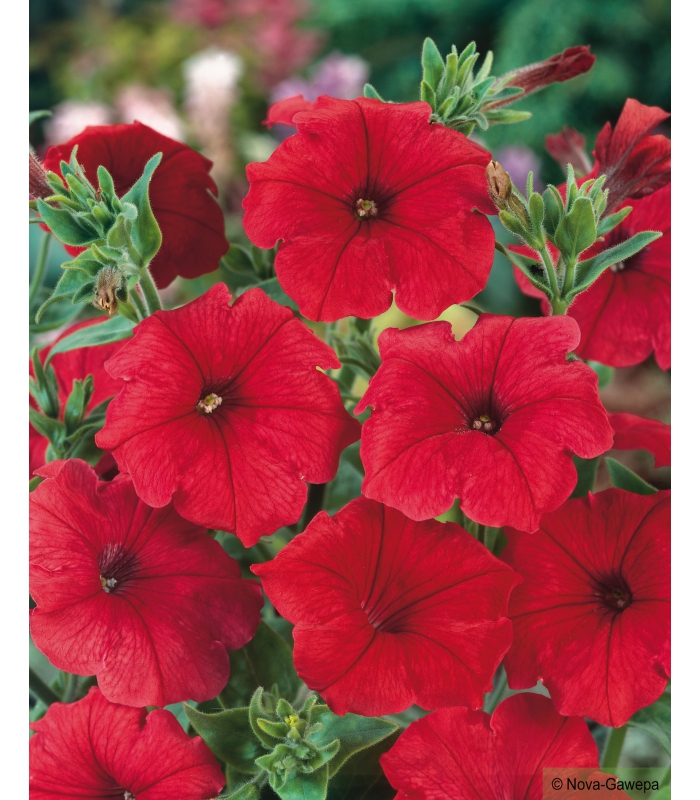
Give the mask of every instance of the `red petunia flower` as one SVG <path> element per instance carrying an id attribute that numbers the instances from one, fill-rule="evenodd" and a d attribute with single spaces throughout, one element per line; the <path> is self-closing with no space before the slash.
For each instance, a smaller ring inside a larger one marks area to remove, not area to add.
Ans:
<path id="1" fill-rule="evenodd" d="M 100 482 L 85 461 L 53 461 L 38 472 L 47 479 L 30 495 L 30 591 L 37 605 L 31 613 L 31 632 L 36 645 L 56 667 L 78 675 L 97 675 L 99 685 L 108 700 L 132 706 L 164 705 L 189 699 L 206 702 L 222 690 L 229 677 L 228 651 L 240 648 L 252 639 L 259 622 L 262 600 L 260 587 L 253 581 L 241 579 L 239 566 L 204 530 L 180 518 L 171 507 L 155 510 L 140 502 L 129 479 L 123 475 L 108 483 Z"/>
<path id="2" fill-rule="evenodd" d="M 165 710 L 147 711 L 108 702 L 97 688 L 93 686 L 86 697 L 73 704 L 52 704 L 44 717 L 30 726 L 36 732 L 30 740 L 30 800 L 63 800 L 68 797 L 90 800 L 174 800 L 207 800 L 218 795 L 225 784 L 225 778 L 215 758 L 200 737 L 189 738 L 173 714 Z"/>
<path id="3" fill-rule="evenodd" d="M 120 381 L 112 379 L 104 369 L 104 362 L 122 348 L 124 341 L 82 348 L 58 354 L 50 360 L 55 372 L 59 395 L 60 414 L 62 418 L 66 401 L 72 391 L 74 380 L 83 380 L 89 375 L 93 375 L 94 391 L 87 408 L 87 413 L 109 398 L 117 394 L 122 385 Z M 49 443 L 30 423 L 29 429 L 30 464 L 29 469 L 29 478 L 34 477 L 34 472 L 46 462 L 46 450 Z M 90 319 L 78 323 L 68 328 L 51 344 L 39 351 L 39 358 L 43 365 L 53 344 L 83 328 L 95 324 L 101 324 L 105 319 Z M 33 367 L 30 360 L 29 371 L 33 377 Z M 30 402 L 36 409 L 36 404 L 31 397 Z M 111 457 L 108 464 L 113 465 Z"/>
<path id="4" fill-rule="evenodd" d="M 608 414 L 608 419 L 614 431 L 614 440 L 613 449 L 624 450 L 631 450 L 642 449 L 647 450 L 653 454 L 656 468 L 671 465 L 671 426 L 658 420 L 649 419 L 629 413 Z"/>
<path id="5" fill-rule="evenodd" d="M 269 107 L 267 117 L 262 123 L 269 128 L 276 124 L 280 124 L 295 127 L 293 120 L 294 115 L 301 111 L 307 111 L 313 108 L 313 102 L 305 99 L 301 93 L 281 100 L 274 103 Z"/>
<path id="6" fill-rule="evenodd" d="M 299 132 L 285 140 L 265 163 L 251 163 L 246 170 L 252 187 L 244 201 L 243 225 L 253 244 L 268 249 L 283 239 L 276 260 L 277 275 L 284 290 L 298 303 L 302 314 L 312 320 L 334 321 L 349 314 L 369 319 L 390 308 L 394 288 L 399 309 L 418 319 L 434 319 L 451 304 L 470 299 L 485 286 L 493 260 L 494 232 L 485 215 L 496 211 L 488 194 L 485 170 L 491 155 L 458 132 L 430 122 L 431 109 L 427 103 L 393 104 L 362 98 L 350 101 L 321 96 L 309 112 L 298 112 L 293 119 Z"/>
<path id="7" fill-rule="evenodd" d="M 527 693 L 512 696 L 500 703 L 492 715 L 459 707 L 442 709 L 411 723 L 391 749 L 380 757 L 380 763 L 391 785 L 400 792 L 395 800 L 443 800 L 450 797 L 465 800 L 543 800 L 543 768 L 569 767 L 594 768 L 598 766 L 598 748 L 584 720 L 577 717 L 564 718 L 556 712 L 549 698 Z"/>
<path id="8" fill-rule="evenodd" d="M 587 72 L 593 67 L 596 57 L 590 53 L 590 46 L 573 46 L 541 62 L 533 63 L 517 69 L 508 74 L 504 87 L 519 87 L 523 89 L 523 93 L 512 98 L 485 104 L 486 111 L 504 106 L 542 89 L 556 82 L 564 82 Z"/>
<path id="9" fill-rule="evenodd" d="M 582 175 L 589 173 L 593 167 L 586 149 L 586 137 L 575 129 L 564 126 L 560 133 L 545 135 L 545 148 L 548 154 L 566 170 L 570 162 L 576 172 Z"/>
<path id="10" fill-rule="evenodd" d="M 670 492 L 641 496 L 613 488 L 585 498 L 569 500 L 561 509 L 543 518 L 539 530 L 530 536 L 508 529 L 508 544 L 501 557 L 523 576 L 525 582 L 514 590 L 508 610 L 514 626 L 514 643 L 505 660 L 509 684 L 513 689 L 527 688 L 542 680 L 561 714 L 586 716 L 606 726 L 621 726 L 639 709 L 655 701 L 664 691 L 670 672 Z"/>
<path id="11" fill-rule="evenodd" d="M 294 664 L 300 676 L 311 689 L 319 691 L 334 712 L 342 715 L 349 711 L 368 716 L 402 712 L 415 703 L 429 709 L 458 703 L 478 708 L 511 641 L 511 625 L 505 617 L 509 594 L 520 579 L 455 523 L 413 522 L 397 511 L 360 496 L 331 518 L 323 511 L 271 561 L 250 568 L 261 577 L 265 591 L 279 612 L 294 624 Z"/>
<path id="12" fill-rule="evenodd" d="M 625 367 L 641 363 L 653 353 L 659 366 L 665 370 L 671 367 L 670 283 L 671 279 L 671 211 L 670 207 L 671 189 L 669 185 L 654 194 L 639 200 L 625 201 L 634 208 L 630 215 L 604 238 L 604 242 L 594 244 L 583 256 L 588 258 L 625 240 L 642 231 L 655 230 L 664 234 L 632 257 L 606 270 L 591 287 L 576 297 L 567 313 L 577 321 L 581 330 L 581 342 L 576 351 L 581 358 L 594 360 L 613 367 Z M 542 298 L 543 313 L 549 314 L 549 303 L 518 269 L 514 268 L 516 281 L 523 292 L 530 296 Z M 526 246 L 510 246 L 513 251 L 535 258 L 536 254 Z M 559 252 L 550 247 L 555 260 Z"/>
<path id="13" fill-rule="evenodd" d="M 613 435 L 597 392 L 597 376 L 585 363 L 566 361 L 566 354 L 575 349 L 580 335 L 575 322 L 565 317 L 518 319 L 482 314 L 474 328 L 460 342 L 455 341 L 448 322 L 437 322 L 400 331 L 391 328 L 380 335 L 379 346 L 383 362 L 354 413 L 358 414 L 373 405 L 372 417 L 364 423 L 360 453 L 367 474 L 362 487 L 364 495 L 392 506 L 416 520 L 431 518 L 448 510 L 457 496 L 464 514 L 476 522 L 492 526 L 512 525 L 522 530 L 535 531 L 541 514 L 559 507 L 575 488 L 577 477 L 571 458 L 572 452 L 589 459 L 611 448 Z"/>
<path id="14" fill-rule="evenodd" d="M 218 284 L 201 297 L 177 310 L 156 313 L 137 325 L 134 338 L 105 365 L 111 375 L 126 381 L 123 390 L 108 407 L 106 424 L 96 438 L 99 446 L 112 451 L 121 471 L 131 474 L 138 496 L 156 509 L 171 502 L 182 516 L 198 524 L 235 533 L 246 546 L 300 517 L 308 491 L 304 482 L 323 483 L 334 478 L 341 450 L 359 438 L 360 425 L 345 411 L 336 383 L 317 368 L 340 368 L 335 352 L 292 315 L 292 311 L 273 302 L 259 289 L 248 290 L 230 306 L 231 295 L 224 284 Z"/>
<path id="15" fill-rule="evenodd" d="M 605 187 L 609 190 L 608 209 L 613 210 L 632 198 L 641 198 L 653 193 L 668 185 L 671 180 L 671 141 L 664 135 L 648 135 L 671 115 L 661 108 L 646 106 L 631 98 L 626 100 L 623 110 L 614 129 L 608 121 L 596 138 L 594 155 L 596 160 L 592 171 L 587 177 L 596 177 L 603 174 L 607 176 Z"/>
<path id="16" fill-rule="evenodd" d="M 60 160 L 68 161 L 74 145 L 78 145 L 78 160 L 92 184 L 97 185 L 97 167 L 102 165 L 111 173 L 118 197 L 124 195 L 140 177 L 148 160 L 159 151 L 163 153 L 162 161 L 155 171 L 149 187 L 149 197 L 153 212 L 162 232 L 162 246 L 150 265 L 150 270 L 157 285 L 162 288 L 168 285 L 179 275 L 186 278 L 194 278 L 218 269 L 220 258 L 227 252 L 229 245 L 224 233 L 224 217 L 216 200 L 217 188 L 209 173 L 213 163 L 183 143 L 171 139 L 138 122 L 103 126 L 88 126 L 82 133 L 61 145 L 48 148 L 43 167 L 60 175 Z M 66 247 L 70 254 L 77 255 L 83 248 Z"/>

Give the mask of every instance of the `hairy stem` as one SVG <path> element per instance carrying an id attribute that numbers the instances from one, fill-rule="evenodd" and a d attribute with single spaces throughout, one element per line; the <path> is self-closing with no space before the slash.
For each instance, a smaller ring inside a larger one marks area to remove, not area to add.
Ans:
<path id="1" fill-rule="evenodd" d="M 145 319 L 149 315 L 143 299 L 135 287 L 129 294 L 129 300 L 135 309 L 141 319 Z"/>
<path id="2" fill-rule="evenodd" d="M 143 268 L 140 272 L 140 279 L 139 283 L 144 297 L 149 314 L 163 309 L 158 291 L 151 275 L 147 268 Z"/>

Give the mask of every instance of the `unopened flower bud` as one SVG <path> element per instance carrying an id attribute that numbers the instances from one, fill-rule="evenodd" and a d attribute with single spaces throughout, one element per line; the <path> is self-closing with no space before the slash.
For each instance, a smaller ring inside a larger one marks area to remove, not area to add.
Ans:
<path id="1" fill-rule="evenodd" d="M 516 216 L 529 228 L 530 223 L 528 213 L 526 208 L 513 191 L 513 186 L 509 174 L 498 162 L 492 161 L 486 168 L 486 176 L 490 195 L 498 209 L 502 211 L 508 211 Z"/>
<path id="2" fill-rule="evenodd" d="M 46 178 L 46 173 L 44 169 L 30 150 L 29 155 L 29 194 L 35 198 L 44 199 L 54 194 L 54 191 L 49 184 Z"/>
<path id="3" fill-rule="evenodd" d="M 104 267 L 98 275 L 96 284 L 94 305 L 102 310 L 107 311 L 110 316 L 114 315 L 118 312 L 119 304 L 117 293 L 121 287 L 122 283 L 122 278 L 118 269 L 111 267 Z"/>

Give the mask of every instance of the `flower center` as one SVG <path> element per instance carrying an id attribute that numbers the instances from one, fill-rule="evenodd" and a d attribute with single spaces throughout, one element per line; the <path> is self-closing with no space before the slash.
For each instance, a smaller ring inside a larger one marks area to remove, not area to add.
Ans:
<path id="1" fill-rule="evenodd" d="M 136 555 L 125 548 L 120 544 L 107 544 L 98 557 L 98 565 L 100 572 L 100 582 L 103 590 L 109 594 L 123 589 L 130 579 L 136 575 L 138 567 L 138 559 Z"/>
<path id="2" fill-rule="evenodd" d="M 488 415 L 483 414 L 472 421 L 472 429 L 486 433 L 495 433 L 498 429 L 498 423 Z"/>
<path id="3" fill-rule="evenodd" d="M 124 792 L 124 800 L 136 800 L 135 795 L 130 792 L 128 790 Z"/>
<path id="4" fill-rule="evenodd" d="M 358 199 L 355 204 L 356 210 L 355 212 L 357 217 L 362 220 L 372 218 L 377 216 L 378 210 L 376 203 L 372 200 Z"/>
<path id="5" fill-rule="evenodd" d="M 212 392 L 203 397 L 197 404 L 197 410 L 205 414 L 210 414 L 222 404 L 223 400 L 221 397 Z"/>
<path id="6" fill-rule="evenodd" d="M 625 580 L 620 576 L 612 576 L 608 579 L 601 583 L 596 593 L 604 605 L 611 610 L 615 612 L 619 612 L 624 610 L 632 604 L 633 598 L 631 590 Z"/>

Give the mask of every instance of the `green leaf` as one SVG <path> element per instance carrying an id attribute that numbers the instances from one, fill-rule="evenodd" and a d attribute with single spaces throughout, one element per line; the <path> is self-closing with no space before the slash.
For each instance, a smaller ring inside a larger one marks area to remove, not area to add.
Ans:
<path id="1" fill-rule="evenodd" d="M 274 772 L 270 776 L 270 784 L 282 800 L 325 800 L 328 782 L 328 766 L 325 765 L 309 774 L 299 774 L 294 779 L 285 781 L 284 785 L 280 785 L 280 780 Z"/>
<path id="2" fill-rule="evenodd" d="M 261 622 L 253 639 L 241 649 L 229 653 L 231 665 L 230 680 L 218 697 L 227 708 L 247 706 L 258 686 L 270 691 L 275 683 L 281 696 L 294 698 L 302 684 L 293 666 L 292 651 L 287 643 L 265 623 Z"/>
<path id="3" fill-rule="evenodd" d="M 298 311 L 298 305 L 284 291 L 280 285 L 277 277 L 273 277 L 259 283 L 251 284 L 239 289 L 239 295 L 251 288 L 260 288 L 266 295 L 279 304 L 289 307 L 293 310 Z"/>
<path id="4" fill-rule="evenodd" d="M 532 113 L 527 111 L 514 110 L 505 108 L 498 108 L 493 110 L 485 109 L 484 114 L 491 124 L 512 124 L 528 120 L 532 117 Z"/>
<path id="5" fill-rule="evenodd" d="M 102 323 L 86 327 L 60 340 L 53 346 L 46 359 L 45 366 L 54 355 L 85 347 L 100 345 L 120 341 L 131 336 L 135 324 L 121 316 L 115 316 Z"/>
<path id="6" fill-rule="evenodd" d="M 632 206 L 628 206 L 616 212 L 599 220 L 597 228 L 597 232 L 598 236 L 604 236 L 612 230 L 626 218 L 632 210 Z"/>
<path id="7" fill-rule="evenodd" d="M 267 747 L 271 749 L 276 748 L 279 743 L 276 740 L 278 736 L 268 734 L 264 727 L 257 723 L 262 720 L 269 722 L 277 722 L 272 710 L 266 709 L 264 702 L 263 687 L 258 687 L 250 701 L 250 705 L 248 709 L 248 715 L 249 725 L 259 740 Z"/>
<path id="8" fill-rule="evenodd" d="M 628 726 L 643 730 L 657 740 L 670 756 L 671 750 L 671 691 L 669 685 L 659 699 L 651 705 L 641 709 L 634 714 L 628 722 Z"/>
<path id="9" fill-rule="evenodd" d="M 61 242 L 74 246 L 85 246 L 98 239 L 99 237 L 95 230 L 88 225 L 72 212 L 62 208 L 54 208 L 39 198 L 37 202 L 37 208 L 44 222 Z"/>
<path id="10" fill-rule="evenodd" d="M 593 491 L 596 476 L 599 463 L 599 458 L 585 459 L 578 456 L 573 456 L 573 462 L 577 470 L 578 478 L 576 486 L 571 495 L 572 498 L 578 498 L 585 497 L 588 493 Z"/>
<path id="11" fill-rule="evenodd" d="M 613 377 L 615 372 L 614 368 L 594 361 L 589 361 L 588 364 L 596 373 L 598 377 L 598 385 L 599 389 L 603 389 L 609 384 Z"/>
<path id="12" fill-rule="evenodd" d="M 439 84 L 445 70 L 445 65 L 436 45 L 434 41 L 429 37 L 424 40 L 421 60 L 423 72 L 423 81 L 429 85 L 435 91 Z"/>
<path id="13" fill-rule="evenodd" d="M 162 234 L 151 208 L 149 197 L 149 186 L 152 175 L 162 159 L 162 153 L 158 153 L 147 162 L 142 175 L 130 190 L 121 199 L 122 203 L 127 202 L 134 204 L 138 210 L 138 216 L 132 228 L 132 238 L 141 258 L 140 267 L 147 266 L 159 250 L 162 240 Z"/>
<path id="14" fill-rule="evenodd" d="M 54 112 L 47 110 L 36 110 L 29 113 L 29 120 L 28 125 L 30 126 L 36 121 L 43 118 L 47 118 L 52 116 Z"/>
<path id="15" fill-rule="evenodd" d="M 564 299 L 568 302 L 572 301 L 575 296 L 589 287 L 600 275 L 607 268 L 632 256 L 663 235 L 661 232 L 648 231 L 638 233 L 630 239 L 600 253 L 594 257 L 581 262 L 577 265 L 574 286 Z"/>
<path id="16" fill-rule="evenodd" d="M 43 436 L 53 442 L 61 441 L 65 435 L 65 426 L 61 421 L 44 415 L 39 412 L 30 406 L 29 409 L 29 420 L 32 426 Z"/>
<path id="17" fill-rule="evenodd" d="M 436 98 L 435 93 L 433 89 L 427 82 L 423 80 L 420 85 L 420 97 L 422 101 L 429 103 L 429 104 L 434 112 L 436 109 Z"/>
<path id="18" fill-rule="evenodd" d="M 85 381 L 73 380 L 73 388 L 66 402 L 64 410 L 64 421 L 68 433 L 71 433 L 77 429 L 83 418 L 85 408 L 89 400 L 89 394 L 85 393 L 87 388 L 91 395 L 93 381 L 92 376 L 88 376 L 92 379 L 88 382 L 86 377 Z"/>
<path id="19" fill-rule="evenodd" d="M 534 235 L 541 239 L 540 249 L 542 249 L 546 244 L 542 229 L 545 211 L 544 202 L 542 196 L 536 192 L 531 192 L 528 204 L 531 223 L 531 228 Z M 533 172 L 529 172 L 531 177 Z"/>
<path id="20" fill-rule="evenodd" d="M 320 730 L 309 735 L 308 739 L 319 747 L 326 745 L 335 740 L 340 740 L 340 747 L 337 754 L 330 763 L 329 768 L 330 778 L 340 769 L 347 760 L 357 753 L 376 744 L 389 736 L 398 729 L 398 725 L 385 719 L 361 716 L 349 713 L 341 717 L 332 713 L 327 706 L 320 705 L 314 707 L 311 712 L 312 723 L 320 722 L 324 727 Z"/>
<path id="21" fill-rule="evenodd" d="M 261 742 L 250 727 L 248 709 L 244 708 L 229 709 L 216 713 L 206 715 L 188 704 L 184 704 L 184 712 L 194 728 L 217 758 L 232 766 L 236 770 L 247 775 L 254 775 L 259 771 L 254 762 L 256 758 L 264 755 L 266 751 Z"/>
<path id="22" fill-rule="evenodd" d="M 398 729 L 394 734 L 373 746 L 361 752 L 344 765 L 333 777 L 329 784 L 327 800 L 393 800 L 396 794 L 396 790 L 392 788 L 385 776 L 379 761 L 380 756 L 391 748 L 402 732 Z"/>
<path id="23" fill-rule="evenodd" d="M 563 203 L 558 191 L 550 186 L 543 192 L 543 198 L 545 210 L 544 217 L 544 226 L 547 233 L 550 237 L 554 237 L 554 235 L 563 215 Z"/>
<path id="24" fill-rule="evenodd" d="M 101 191 L 102 199 L 106 202 L 111 203 L 112 199 L 116 196 L 113 179 L 106 168 L 100 165 L 97 169 L 97 176 L 99 187 Z"/>
<path id="25" fill-rule="evenodd" d="M 641 495 L 649 495 L 659 491 L 626 467 L 614 459 L 606 457 L 605 461 L 611 480 L 612 486 L 621 489 Z"/>
<path id="26" fill-rule="evenodd" d="M 376 99 L 382 102 L 385 102 L 374 87 L 370 84 L 366 83 L 363 88 L 363 97 L 370 99 Z"/>
<path id="27" fill-rule="evenodd" d="M 554 238 L 556 245 L 564 256 L 565 260 L 569 261 L 588 248 L 595 242 L 597 234 L 596 229 L 596 222 L 592 203 L 588 197 L 578 197 L 574 202 L 570 210 L 562 219 L 557 227 Z"/>

